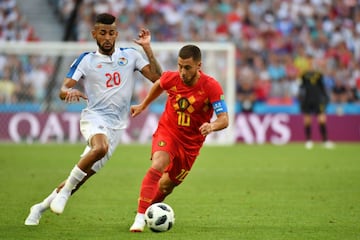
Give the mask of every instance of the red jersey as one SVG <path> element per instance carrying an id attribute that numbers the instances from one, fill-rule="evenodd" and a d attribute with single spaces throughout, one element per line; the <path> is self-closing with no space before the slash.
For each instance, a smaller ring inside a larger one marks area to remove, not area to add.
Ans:
<path id="1" fill-rule="evenodd" d="M 165 131 L 185 149 L 192 151 L 198 151 L 205 141 L 205 137 L 200 133 L 199 128 L 204 122 L 210 122 L 214 112 L 213 104 L 215 104 L 222 101 L 224 97 L 221 85 L 213 78 L 200 71 L 200 77 L 195 85 L 191 86 L 188 86 L 183 83 L 178 72 L 164 72 L 160 79 L 160 86 L 167 92 L 168 96 L 164 112 L 159 120 L 158 131 L 164 132 Z"/>

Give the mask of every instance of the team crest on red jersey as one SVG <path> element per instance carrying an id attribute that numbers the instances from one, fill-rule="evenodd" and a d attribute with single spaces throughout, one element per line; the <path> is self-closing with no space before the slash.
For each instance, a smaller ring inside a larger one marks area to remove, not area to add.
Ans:
<path id="1" fill-rule="evenodd" d="M 184 111 L 189 107 L 190 103 L 188 99 L 186 98 L 180 98 L 178 101 L 179 109 L 182 111 Z"/>
<path id="2" fill-rule="evenodd" d="M 158 142 L 158 146 L 163 147 L 166 145 L 166 142 L 162 140 Z"/>

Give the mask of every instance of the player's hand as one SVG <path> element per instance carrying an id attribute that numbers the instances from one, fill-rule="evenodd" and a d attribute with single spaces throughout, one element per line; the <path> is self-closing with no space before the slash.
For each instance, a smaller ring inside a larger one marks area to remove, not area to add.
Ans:
<path id="1" fill-rule="evenodd" d="M 68 103 L 75 102 L 79 102 L 81 98 L 85 100 L 89 99 L 87 97 L 87 96 L 80 91 L 76 89 L 72 89 L 68 91 L 65 97 L 64 101 Z"/>
<path id="2" fill-rule="evenodd" d="M 143 28 L 139 31 L 138 36 L 138 37 L 139 38 L 132 40 L 136 43 L 141 46 L 143 46 L 147 44 L 150 44 L 151 39 L 151 35 L 149 30 L 144 28 Z"/>
<path id="3" fill-rule="evenodd" d="M 206 136 L 212 132 L 213 132 L 212 126 L 211 123 L 205 122 L 207 123 L 203 123 L 200 127 L 199 130 L 203 136 Z"/>
<path id="4" fill-rule="evenodd" d="M 135 117 L 141 113 L 144 109 L 142 106 L 143 105 L 132 105 L 130 108 L 131 117 Z"/>

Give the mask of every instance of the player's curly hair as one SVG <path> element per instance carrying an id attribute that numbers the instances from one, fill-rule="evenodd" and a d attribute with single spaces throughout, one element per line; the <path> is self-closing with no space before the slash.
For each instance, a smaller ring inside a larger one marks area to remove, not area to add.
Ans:
<path id="1" fill-rule="evenodd" d="M 116 19 L 115 16 L 112 15 L 107 13 L 103 13 L 98 15 L 97 15 L 95 20 L 95 24 L 103 24 L 110 25 L 114 23 Z"/>

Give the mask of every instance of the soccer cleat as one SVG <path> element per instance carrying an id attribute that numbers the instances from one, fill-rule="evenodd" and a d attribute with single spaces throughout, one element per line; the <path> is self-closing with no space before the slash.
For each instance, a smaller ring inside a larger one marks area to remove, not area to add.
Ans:
<path id="1" fill-rule="evenodd" d="M 53 210 L 51 211 L 57 214 L 62 214 L 64 210 L 66 204 L 71 194 L 71 192 L 66 192 L 68 191 L 61 190 L 53 200 L 50 205 L 50 209 Z"/>
<path id="2" fill-rule="evenodd" d="M 311 141 L 306 141 L 305 146 L 306 149 L 312 149 L 313 147 L 313 142 Z"/>
<path id="3" fill-rule="evenodd" d="M 336 146 L 335 145 L 334 143 L 330 141 L 326 141 L 325 143 L 324 141 L 324 146 L 323 144 L 324 148 L 328 149 L 332 149 Z"/>
<path id="4" fill-rule="evenodd" d="M 137 214 L 135 218 L 135 220 L 133 224 L 130 228 L 130 232 L 143 232 L 144 228 L 146 224 L 145 223 L 144 214 Z"/>
<path id="5" fill-rule="evenodd" d="M 26 219 L 24 224 L 29 226 L 38 225 L 43 212 L 46 210 L 41 208 L 41 203 L 39 203 L 34 205 L 30 208 L 30 212 L 27 218 Z"/>

